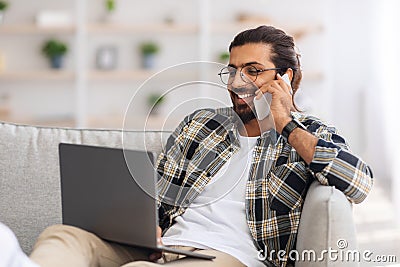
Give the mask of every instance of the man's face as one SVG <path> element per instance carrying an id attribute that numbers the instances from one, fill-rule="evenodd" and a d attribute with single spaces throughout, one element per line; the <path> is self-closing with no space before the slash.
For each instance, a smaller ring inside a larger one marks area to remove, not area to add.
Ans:
<path id="1" fill-rule="evenodd" d="M 240 72 L 242 68 L 248 65 L 251 65 L 260 70 L 277 67 L 270 61 L 270 46 L 262 43 L 251 43 L 232 48 L 230 56 L 229 66 L 237 68 L 237 71 L 232 84 L 228 85 L 228 88 L 233 105 L 234 110 L 241 119 L 244 124 L 245 124 L 256 118 L 254 112 L 254 105 L 253 101 L 255 96 L 255 91 L 259 89 L 262 85 L 271 80 L 275 79 L 276 71 L 271 70 L 258 73 L 256 81 L 252 82 L 245 77 L 240 77 Z"/>

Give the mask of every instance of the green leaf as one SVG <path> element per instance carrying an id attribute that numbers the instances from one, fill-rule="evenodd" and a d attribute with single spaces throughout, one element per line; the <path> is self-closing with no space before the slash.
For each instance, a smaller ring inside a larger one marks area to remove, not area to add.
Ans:
<path id="1" fill-rule="evenodd" d="M 0 11 L 3 11 L 7 9 L 8 7 L 8 2 L 2 1 L 0 1 Z"/>
<path id="2" fill-rule="evenodd" d="M 67 44 L 61 41 L 55 39 L 51 39 L 47 41 L 46 41 L 43 46 L 42 49 L 43 54 L 48 57 L 51 58 L 55 56 L 61 56 L 67 53 L 68 52 L 68 48 Z"/>
<path id="3" fill-rule="evenodd" d="M 159 46 L 154 42 L 145 42 L 140 45 L 140 50 L 144 55 L 153 54 L 157 53 L 159 50 Z"/>
<path id="4" fill-rule="evenodd" d="M 116 6 L 115 0 L 106 0 L 105 2 L 106 8 L 108 12 L 111 12 L 115 10 Z"/>
<path id="5" fill-rule="evenodd" d="M 163 95 L 155 93 L 148 95 L 148 104 L 151 106 L 156 106 L 164 102 L 165 98 Z"/>

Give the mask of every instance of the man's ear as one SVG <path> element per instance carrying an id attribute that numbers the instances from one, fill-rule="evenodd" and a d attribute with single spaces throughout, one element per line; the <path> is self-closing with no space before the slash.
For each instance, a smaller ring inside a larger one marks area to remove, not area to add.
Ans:
<path id="1" fill-rule="evenodd" d="M 288 74 L 289 79 L 292 83 L 294 73 L 292 69 L 290 68 L 289 67 L 285 73 L 286 74 Z"/>

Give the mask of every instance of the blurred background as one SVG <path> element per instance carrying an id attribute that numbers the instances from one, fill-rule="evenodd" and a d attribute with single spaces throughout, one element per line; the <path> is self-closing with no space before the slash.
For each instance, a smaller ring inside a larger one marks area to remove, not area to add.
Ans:
<path id="1" fill-rule="evenodd" d="M 347 139 L 352 149 L 371 165 L 375 176 L 375 186 L 370 196 L 354 209 L 360 249 L 368 249 L 376 254 L 396 255 L 400 264 L 400 173 L 397 169 L 400 164 L 398 136 L 400 125 L 396 107 L 400 98 L 398 78 L 400 71 L 400 37 L 398 37 L 400 0 L 325 0 L 287 1 L 257 0 L 249 1 L 209 0 L 149 0 L 145 1 L 129 0 L 35 0 L 0 0 L 0 120 L 26 124 L 88 128 L 122 128 L 125 112 L 129 110 L 130 128 L 140 129 L 145 119 L 153 129 L 174 128 L 181 118 L 194 107 L 207 105 L 207 101 L 186 106 L 177 112 L 169 112 L 188 99 L 215 99 L 215 91 L 221 99 L 211 104 L 216 105 L 230 102 L 219 86 L 189 85 L 173 93 L 166 93 L 173 86 L 188 80 L 216 80 L 217 68 L 228 62 L 227 48 L 235 35 L 242 30 L 263 24 L 270 24 L 282 29 L 294 37 L 302 57 L 303 79 L 296 101 L 301 108 L 335 125 Z M 165 68 L 191 61 L 203 61 L 218 62 L 183 65 L 171 68 L 162 75 L 154 75 Z M 390 265 L 388 264 L 366 263 L 361 266 Z M 165 114 L 170 114 L 167 126 Z M 157 109 L 150 113 L 155 104 Z"/>

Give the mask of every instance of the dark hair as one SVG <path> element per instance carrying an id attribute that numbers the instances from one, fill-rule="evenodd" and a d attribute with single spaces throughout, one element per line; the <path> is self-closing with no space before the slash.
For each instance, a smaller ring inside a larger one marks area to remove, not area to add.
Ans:
<path id="1" fill-rule="evenodd" d="M 270 45 L 271 49 L 271 60 L 275 67 L 284 68 L 277 73 L 283 75 L 289 67 L 293 70 L 293 77 L 291 82 L 291 86 L 293 90 L 292 101 L 295 108 L 299 110 L 294 102 L 294 96 L 298 89 L 302 78 L 302 75 L 299 56 L 301 55 L 295 51 L 294 39 L 283 31 L 272 26 L 267 26 L 263 25 L 256 28 L 243 31 L 236 35 L 229 47 L 229 53 L 235 47 L 251 43 L 262 43 Z"/>

